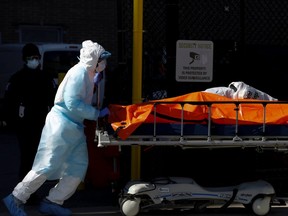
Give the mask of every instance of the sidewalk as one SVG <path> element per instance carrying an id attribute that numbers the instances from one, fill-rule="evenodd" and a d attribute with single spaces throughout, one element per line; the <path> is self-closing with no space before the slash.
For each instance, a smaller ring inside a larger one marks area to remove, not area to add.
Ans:
<path id="1" fill-rule="evenodd" d="M 180 211 L 165 210 L 161 211 L 142 212 L 137 216 L 166 216 L 168 215 L 173 216 L 177 215 L 186 216 L 200 215 L 201 216 L 249 216 L 253 215 L 252 213 L 247 211 L 244 207 L 232 207 L 220 212 L 214 209 L 209 209 L 204 212 L 200 213 L 196 213 L 192 210 Z M 87 215 L 92 216 L 124 216 L 120 212 L 118 207 L 112 206 L 96 206 L 94 207 L 76 207 L 72 208 L 72 215 L 79 216 Z M 284 216 L 288 215 L 288 207 L 273 207 L 268 215 L 269 216 Z M 36 207 L 30 207 L 32 206 L 26 208 L 26 213 L 30 216 L 43 216 L 38 212 Z M 11 216 L 6 212 L 0 214 L 2 216 Z"/>

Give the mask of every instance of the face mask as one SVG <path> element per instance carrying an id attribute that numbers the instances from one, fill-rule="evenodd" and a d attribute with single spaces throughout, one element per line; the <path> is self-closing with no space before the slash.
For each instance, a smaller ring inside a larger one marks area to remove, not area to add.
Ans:
<path id="1" fill-rule="evenodd" d="M 35 69 L 39 66 L 40 62 L 39 60 L 35 59 L 31 60 L 28 60 L 27 63 L 27 67 L 31 69 Z"/>
<path id="2" fill-rule="evenodd" d="M 97 64 L 96 71 L 96 72 L 100 72 L 104 70 L 106 67 L 106 60 L 102 60 L 101 62 Z"/>

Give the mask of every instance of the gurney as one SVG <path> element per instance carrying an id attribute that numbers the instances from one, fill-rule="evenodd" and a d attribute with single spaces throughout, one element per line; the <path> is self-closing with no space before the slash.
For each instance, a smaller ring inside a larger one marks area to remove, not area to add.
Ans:
<path id="1" fill-rule="evenodd" d="M 109 106 L 110 113 L 107 127 L 97 131 L 96 136 L 99 148 L 111 145 L 117 145 L 120 147 L 125 145 L 168 146 L 179 146 L 183 148 L 245 148 L 252 147 L 260 151 L 266 150 L 283 151 L 288 151 L 288 101 L 275 101 L 248 99 L 232 99 L 219 95 L 207 92 L 194 92 L 176 97 L 128 105 L 119 105 L 115 104 Z"/>

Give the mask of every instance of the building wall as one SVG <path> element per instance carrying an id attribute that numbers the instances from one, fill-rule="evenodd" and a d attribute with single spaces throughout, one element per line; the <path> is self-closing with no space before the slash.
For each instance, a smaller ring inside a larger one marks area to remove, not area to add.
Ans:
<path id="1" fill-rule="evenodd" d="M 90 39 L 99 43 L 107 50 L 111 51 L 113 58 L 111 58 L 112 63 L 112 67 L 115 67 L 117 60 L 117 1 L 113 0 L 87 0 L 83 1 L 55 0 L 41 0 L 37 1 L 27 0 L 3 0 L 0 4 L 0 29 L 1 39 L 0 43 L 20 43 L 19 32 L 19 26 L 53 27 L 51 26 L 63 28 L 63 42 L 68 43 L 81 43 L 83 40 Z"/>

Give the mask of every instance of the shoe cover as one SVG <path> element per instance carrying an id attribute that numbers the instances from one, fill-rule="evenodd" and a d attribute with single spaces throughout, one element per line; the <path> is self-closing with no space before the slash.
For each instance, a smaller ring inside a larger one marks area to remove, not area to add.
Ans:
<path id="1" fill-rule="evenodd" d="M 53 216 L 71 216 L 72 214 L 71 210 L 63 207 L 62 206 L 55 203 L 48 201 L 50 200 L 44 199 L 40 204 L 39 211 L 41 214 L 45 214 Z"/>
<path id="2" fill-rule="evenodd" d="M 12 216 L 27 216 L 27 215 L 24 210 L 24 205 L 21 201 L 16 199 L 11 193 L 10 195 L 9 195 L 3 199 L 3 201 L 9 212 Z"/>

